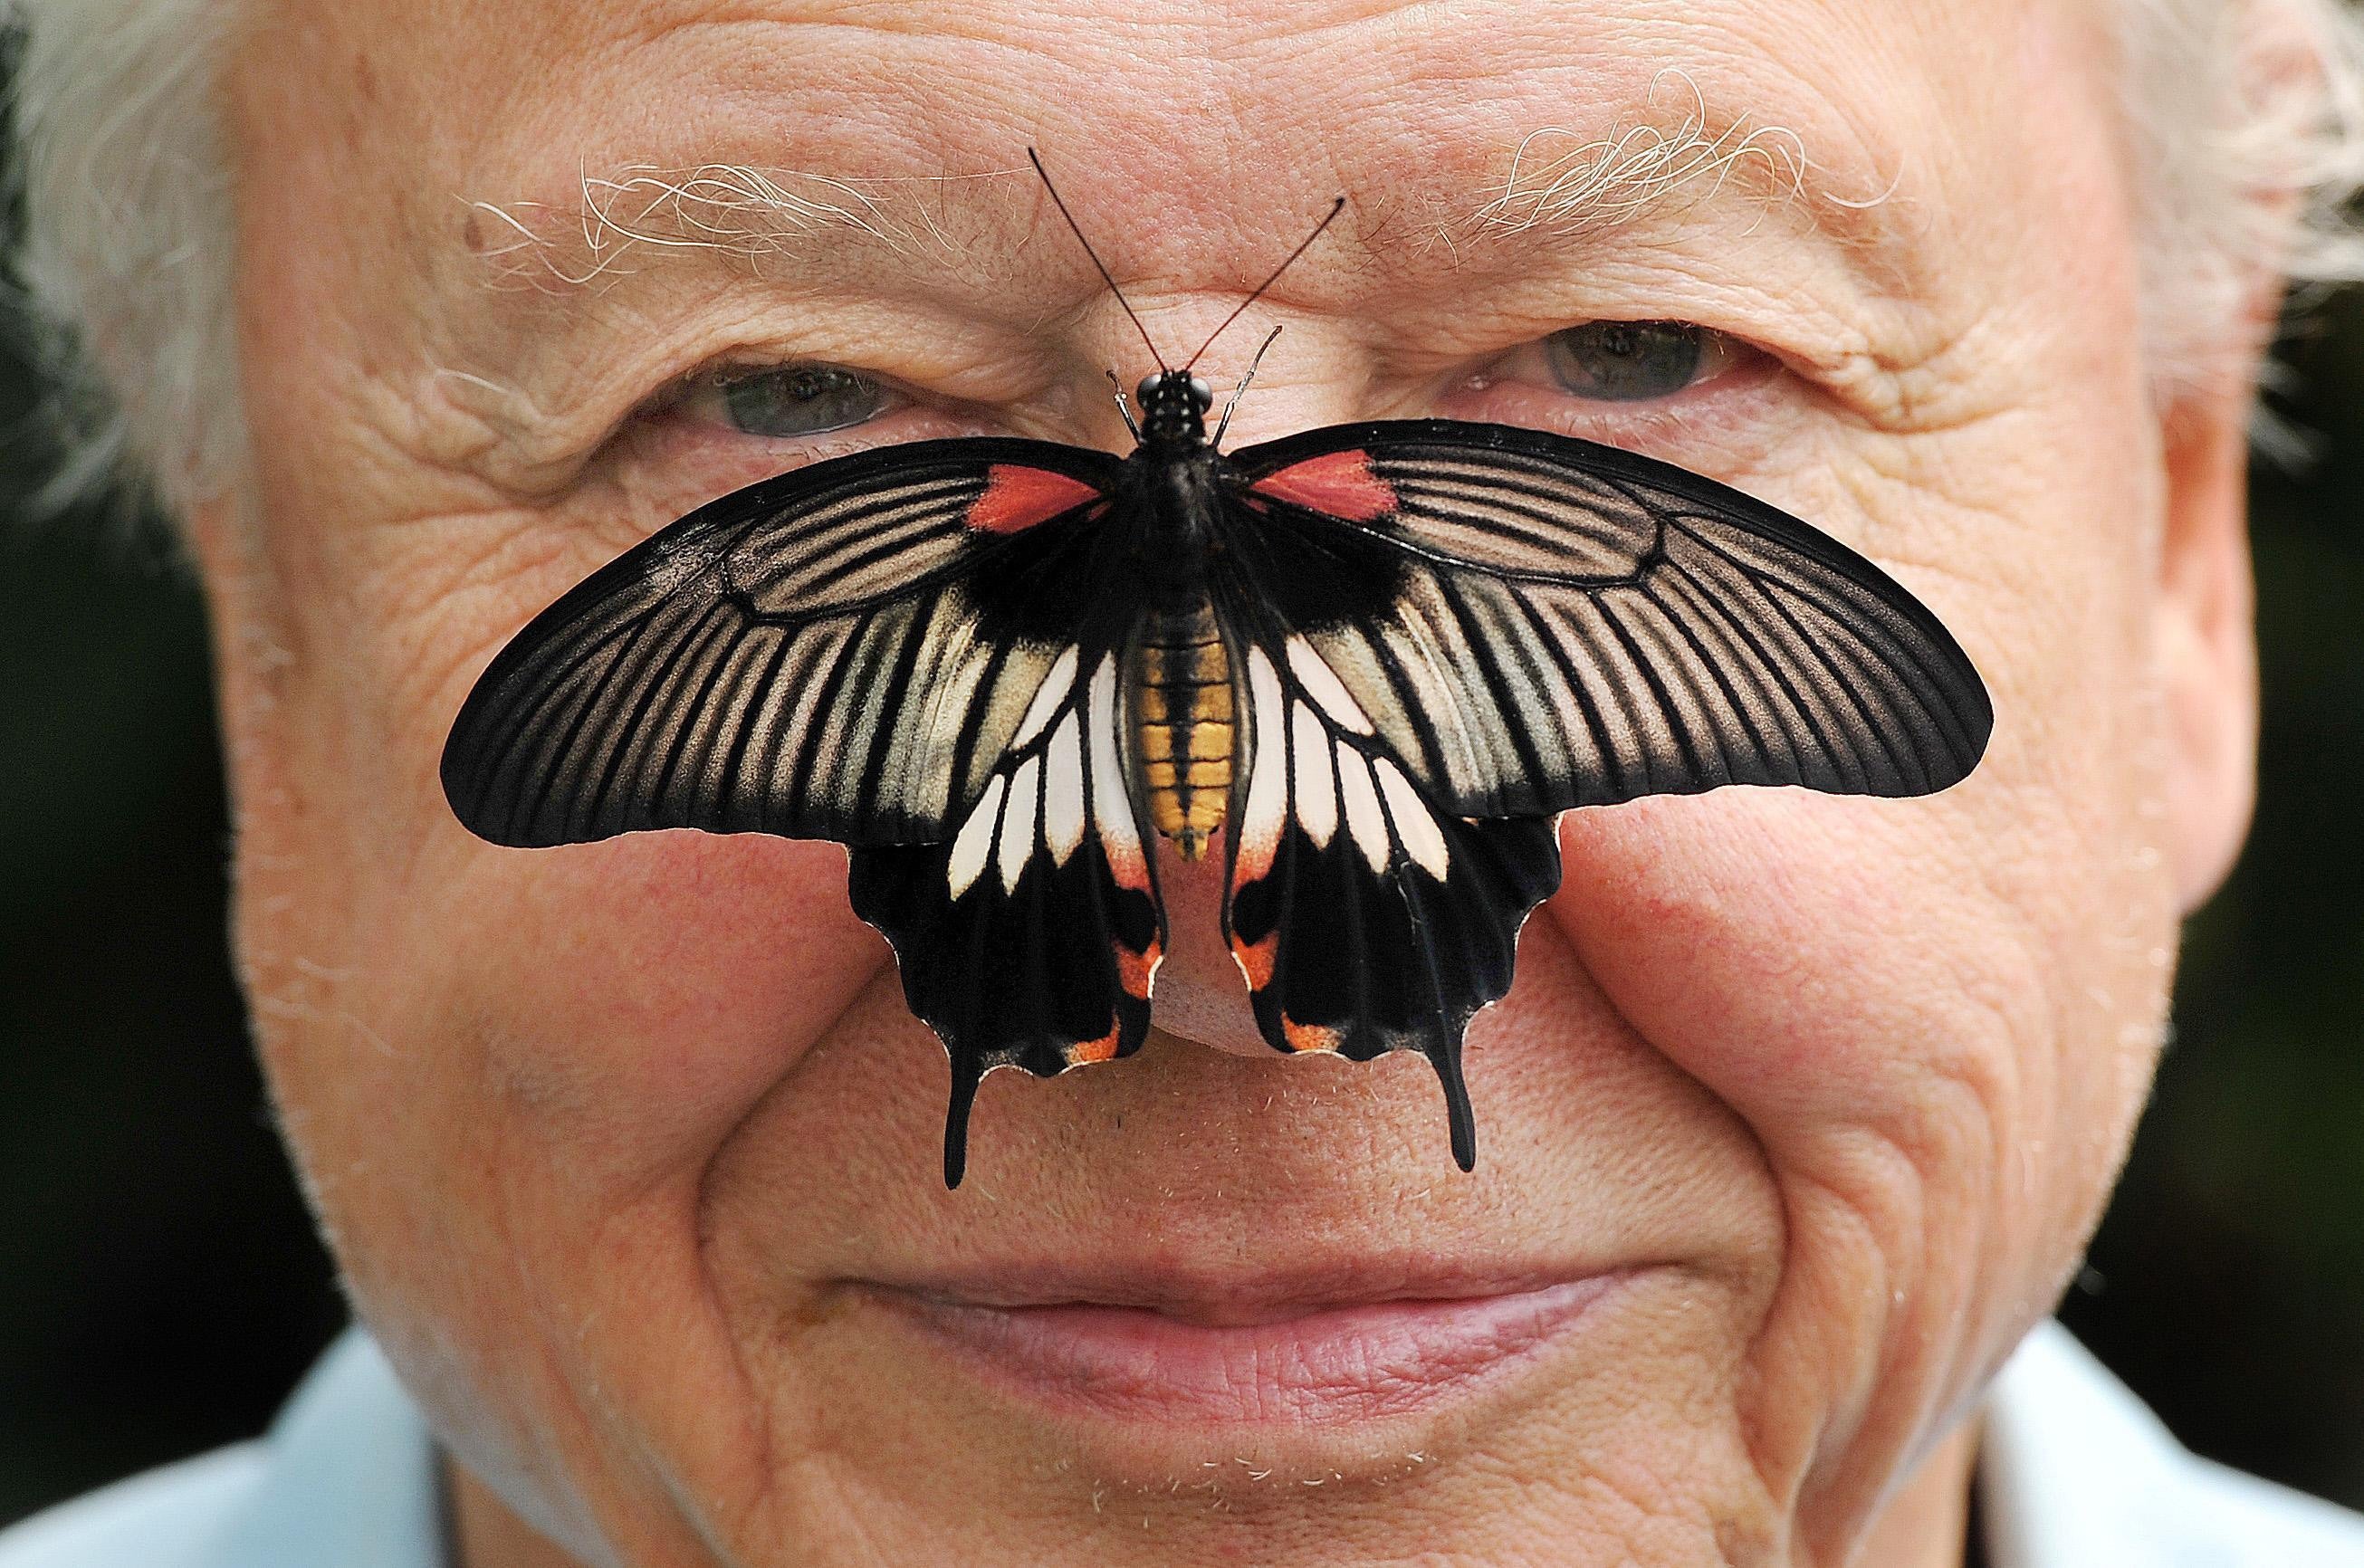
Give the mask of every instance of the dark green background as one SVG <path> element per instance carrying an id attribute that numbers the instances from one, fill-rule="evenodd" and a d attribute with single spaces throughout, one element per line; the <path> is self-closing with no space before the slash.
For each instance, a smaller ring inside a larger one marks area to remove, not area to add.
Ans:
<path id="1" fill-rule="evenodd" d="M 341 1309 L 273 1139 L 227 965 L 223 931 L 225 828 L 199 611 L 160 552 L 103 517 L 79 514 L 49 524 L 0 520 L 0 1522 L 116 1475 L 253 1432 L 340 1320 Z M 2179 990 L 2178 1029 L 2123 1188 L 2063 1315 L 2195 1449 L 2235 1464 L 2364 1507 L 2364 840 L 2358 781 L 2364 775 L 2364 312 L 2343 300 L 2286 350 L 2302 389 L 2284 407 L 2315 436 L 2321 459 L 2303 476 L 2261 475 L 2255 507 L 2266 704 L 2258 826 L 2231 884 L 2192 925 Z M 14 519 L 41 465 L 22 362 L 0 363 L 0 509 Z"/>

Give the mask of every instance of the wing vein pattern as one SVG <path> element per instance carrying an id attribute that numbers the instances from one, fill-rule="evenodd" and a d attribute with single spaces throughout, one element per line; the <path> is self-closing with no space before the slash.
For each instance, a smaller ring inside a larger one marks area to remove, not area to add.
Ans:
<path id="1" fill-rule="evenodd" d="M 1278 623 L 1299 631 L 1442 809 L 1465 817 L 1517 817 L 1745 783 L 1888 796 L 1926 794 L 1961 779 L 1978 761 L 1992 724 L 1991 706 L 1967 656 L 1930 612 L 1868 560 L 1781 512 L 1713 482 L 1634 454 L 1539 432 L 1444 421 L 1398 421 L 1316 431 L 1241 452 L 1245 568 Z M 1325 513 L 1288 473 L 1315 470 L 1336 487 L 1341 459 L 1359 456 L 1353 517 Z"/>
<path id="2" fill-rule="evenodd" d="M 1059 648 L 1073 641 L 1076 607 L 1104 567 L 1098 525 L 1119 463 L 1107 454 L 1034 441 L 969 439 L 898 447 L 785 475 L 721 498 L 625 553 L 549 608 L 497 656 L 462 710 L 445 751 L 442 777 L 455 810 L 471 829 L 499 843 L 537 848 L 668 826 L 825 838 L 853 845 L 927 842 L 942 836 L 981 792 Z"/>

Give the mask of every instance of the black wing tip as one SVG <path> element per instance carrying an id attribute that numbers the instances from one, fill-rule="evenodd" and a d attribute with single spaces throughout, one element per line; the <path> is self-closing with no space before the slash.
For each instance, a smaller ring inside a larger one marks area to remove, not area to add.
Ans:
<path id="1" fill-rule="evenodd" d="M 1476 1161 L 1476 1133 L 1474 1114 L 1461 1066 L 1457 1040 L 1454 1048 L 1443 1051 L 1432 1050 L 1426 1051 L 1438 1074 L 1446 1103 L 1450 1142 L 1454 1160 L 1463 1173 L 1473 1173 Z"/>
<path id="2" fill-rule="evenodd" d="M 967 1129 L 977 1088 L 983 1074 L 983 1062 L 955 1054 L 951 1057 L 951 1081 L 943 1138 L 943 1178 L 946 1190 L 957 1190 L 965 1176 L 967 1155 Z"/>

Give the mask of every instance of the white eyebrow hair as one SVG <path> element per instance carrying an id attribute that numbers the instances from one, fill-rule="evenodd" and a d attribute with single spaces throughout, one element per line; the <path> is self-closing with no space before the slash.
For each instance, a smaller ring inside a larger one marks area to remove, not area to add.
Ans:
<path id="1" fill-rule="evenodd" d="M 965 252 L 923 196 L 953 183 L 1031 177 L 1025 164 L 971 172 L 863 179 L 718 161 L 685 168 L 635 163 L 604 175 L 582 172 L 574 210 L 539 201 L 468 202 L 476 248 L 496 284 L 574 290 L 630 271 L 652 255 L 684 250 L 722 254 L 754 263 L 790 257 L 803 243 L 829 231 L 858 233 L 901 255 L 926 249 L 952 260 Z M 1629 222 L 1686 190 L 1710 199 L 1737 174 L 1776 204 L 1802 195 L 1811 163 L 1801 137 L 1787 127 L 1739 117 L 1715 128 L 1705 97 L 1688 73 L 1671 67 L 1654 77 L 1644 100 L 1646 114 L 1677 88 L 1686 100 L 1677 123 L 1645 120 L 1600 137 L 1549 126 L 1528 134 L 1513 152 L 1509 172 L 1463 221 L 1465 232 L 1504 237 L 1535 229 L 1565 235 Z"/>
<path id="2" fill-rule="evenodd" d="M 1655 109 L 1667 84 L 1678 83 L 1689 97 L 1679 122 L 1670 128 L 1644 122 L 1606 136 L 1590 136 L 1556 127 L 1537 129 L 1522 139 L 1497 192 L 1472 216 L 1476 226 L 1511 235 L 1538 228 L 1560 234 L 1613 226 L 1632 219 L 1685 189 L 1704 184 L 1703 196 L 1713 196 L 1738 172 L 1767 188 L 1769 200 L 1791 200 L 1803 194 L 1811 162 L 1799 133 L 1777 124 L 1754 124 L 1746 114 L 1714 130 L 1704 95 L 1687 73 L 1670 67 L 1654 78 L 1644 103 Z"/>
<path id="3" fill-rule="evenodd" d="M 755 262 L 789 254 L 802 241 L 833 229 L 860 233 L 899 253 L 928 246 L 955 255 L 961 249 L 922 201 L 906 204 L 909 217 L 894 216 L 883 197 L 901 190 L 1024 174 L 1024 167 L 966 173 L 856 179 L 745 164 L 709 162 L 687 169 L 630 164 L 609 175 L 581 174 L 579 206 L 571 213 L 539 201 L 469 201 L 472 235 L 490 225 L 495 236 L 475 246 L 496 283 L 575 289 L 631 269 L 640 259 L 671 250 L 717 252 Z"/>

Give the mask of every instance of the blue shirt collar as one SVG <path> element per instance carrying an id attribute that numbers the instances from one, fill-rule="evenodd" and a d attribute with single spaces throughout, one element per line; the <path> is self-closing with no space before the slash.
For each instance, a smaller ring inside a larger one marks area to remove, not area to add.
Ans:
<path id="1" fill-rule="evenodd" d="M 440 1461 L 426 1425 L 373 1340 L 356 1329 L 341 1337 L 302 1382 L 264 1440 L 266 1462 L 256 1489 L 230 1520 L 213 1558 L 227 1568 L 446 1568 Z"/>

